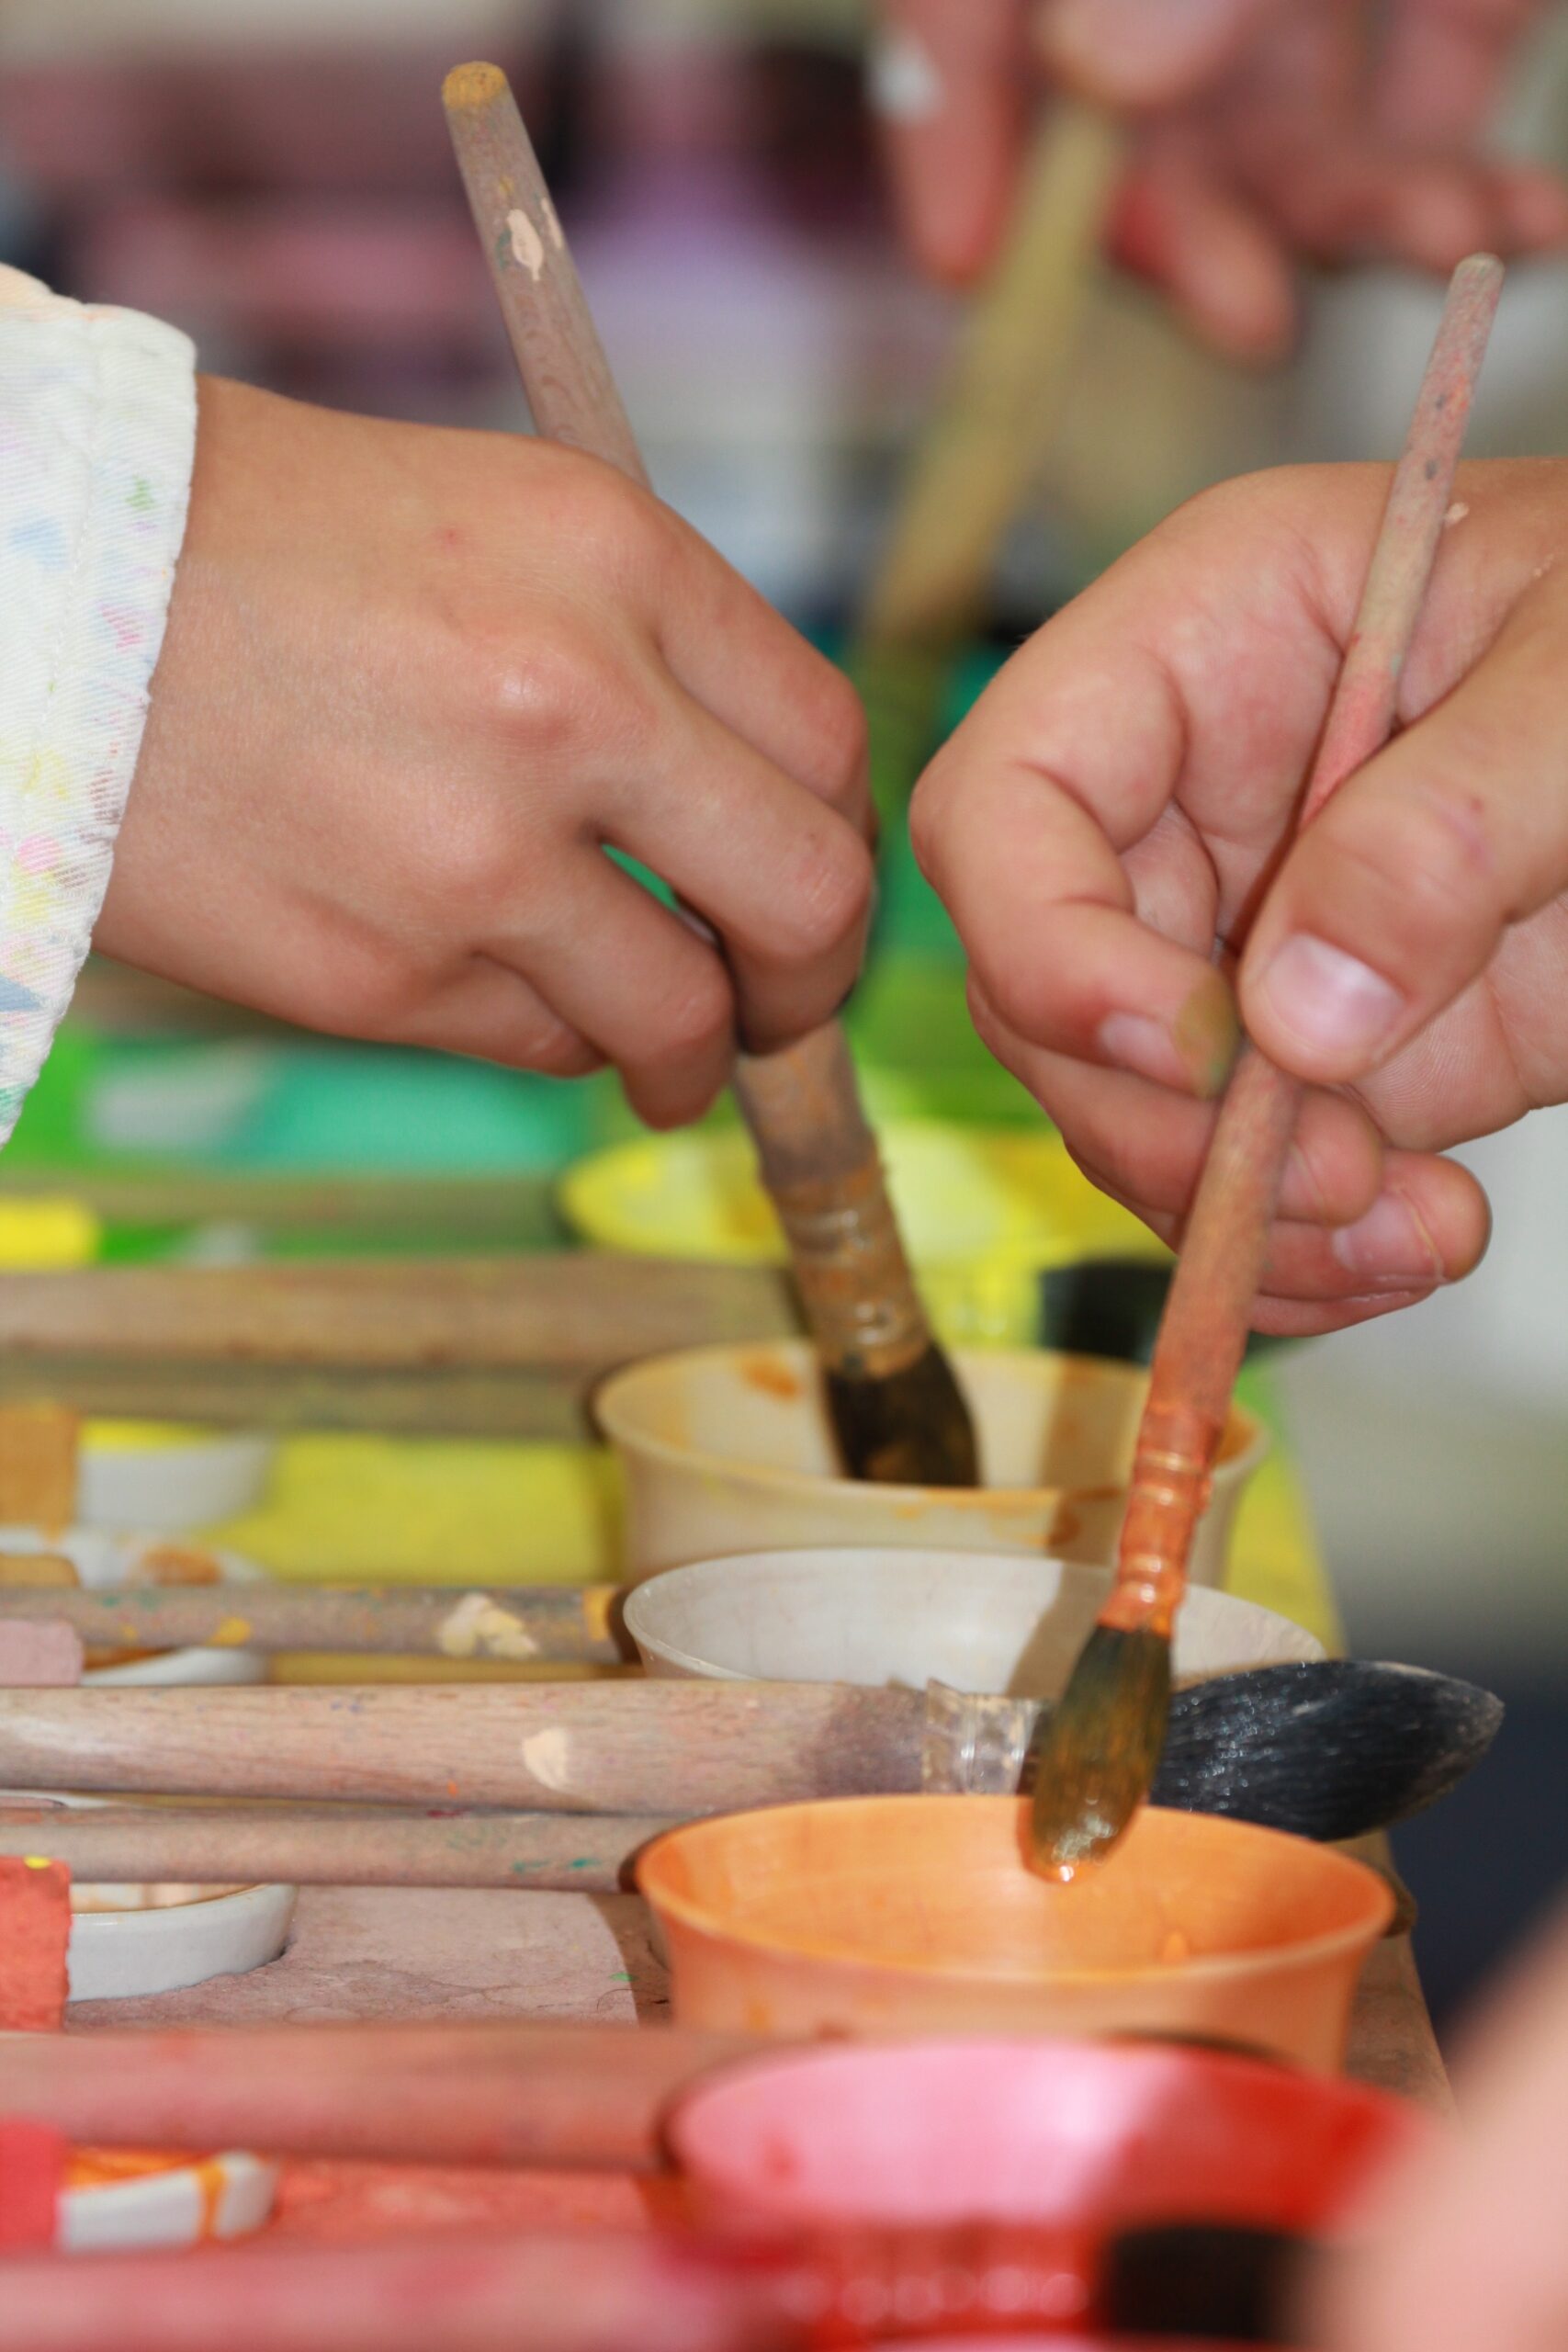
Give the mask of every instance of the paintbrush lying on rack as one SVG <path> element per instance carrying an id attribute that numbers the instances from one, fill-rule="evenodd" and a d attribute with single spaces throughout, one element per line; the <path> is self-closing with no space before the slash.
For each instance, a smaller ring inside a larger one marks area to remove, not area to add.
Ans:
<path id="1" fill-rule="evenodd" d="M 94 1589 L 0 1583 L 0 1625 L 8 1621 L 55 1621 L 71 1626 L 88 1645 L 157 1650 L 190 1645 L 522 1662 L 618 1664 L 634 1661 L 636 1654 L 609 1630 L 619 1587 L 545 1585 L 467 1589 L 456 1586 L 334 1588 L 284 1585 L 136 1586 Z"/>
<path id="2" fill-rule="evenodd" d="M 604 1684 L 0 1691 L 0 1787 L 250 1799 L 357 1801 L 369 1806 L 528 1808 L 511 1822 L 378 1820 L 361 1814 L 359 1868 L 376 1883 L 407 1883 L 393 1873 L 428 1866 L 436 1883 L 547 1883 L 532 1872 L 572 1864 L 558 1837 L 544 1841 L 529 1814 L 632 1815 L 626 1846 L 580 1844 L 611 1884 L 651 1815 L 681 1817 L 839 1795 L 931 1792 L 1009 1794 L 1020 1787 L 1043 1706 L 1036 1701 L 852 1685 L 636 1681 Z M 1498 1701 L 1472 1686 L 1416 1669 L 1341 1660 L 1273 1667 L 1211 1679 L 1176 1696 L 1156 1797 L 1172 1807 L 1221 1813 L 1326 1840 L 1353 1838 L 1399 1820 L 1439 1797 L 1484 1754 L 1502 1713 Z M 48 1851 L 84 1876 L 235 1877 L 237 1844 L 220 1871 L 210 1829 L 159 1810 L 159 1821 L 96 1823 L 90 1815 L 0 1832 L 0 1852 Z M 237 1816 L 249 1876 L 290 1880 L 355 1876 L 342 1822 Z"/>
<path id="3" fill-rule="evenodd" d="M 1276 1203 L 1305 1088 L 1247 1045 L 1230 1079 L 1198 1186 L 1155 1349 L 1113 1586 L 1041 1747 L 1032 1834 L 1037 1868 L 1066 1871 L 1106 1851 L 1123 1832 L 1154 1781 L 1169 1689 L 1170 1632 L 1252 1318 Z M 1501 288 L 1502 264 L 1478 254 L 1456 270 L 1373 550 L 1355 623 L 1302 801 L 1297 830 L 1312 820 L 1342 782 L 1384 744 L 1395 723 L 1400 679 L 1431 576 L 1472 397 Z"/>
<path id="4" fill-rule="evenodd" d="M 17 2256 L 6 2265 L 6 2352 L 203 2352 L 218 2342 L 229 2352 L 431 2352 L 434 2310 L 444 2352 L 820 2352 L 820 2347 L 908 2340 L 911 2317 L 995 2334 L 998 2310 L 1011 2329 L 1059 2328 L 1065 2307 L 1085 2329 L 1227 2336 L 1280 2342 L 1295 2273 L 1310 2252 L 1303 2242 L 1264 2230 L 1198 2224 L 1122 2229 L 1108 2235 L 1058 2225 L 977 2222 L 965 2224 L 833 2229 L 485 2236 L 449 2233 L 421 2243 L 342 2248 L 250 2245 L 197 2265 L 180 2256 Z"/>

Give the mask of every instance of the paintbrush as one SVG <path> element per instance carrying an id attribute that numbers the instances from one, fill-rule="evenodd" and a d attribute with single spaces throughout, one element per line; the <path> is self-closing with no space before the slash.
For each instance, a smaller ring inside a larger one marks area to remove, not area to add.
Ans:
<path id="1" fill-rule="evenodd" d="M 1114 2231 L 980 2220 L 923 2227 L 865 2226 L 493 2235 L 449 2232 L 422 2243 L 346 2247 L 257 2245 L 231 2249 L 214 2265 L 175 2256 L 17 2256 L 6 2268 L 7 2352 L 205 2352 L 213 2341 L 243 2352 L 429 2352 L 436 2304 L 442 2352 L 805 2352 L 971 2328 L 1060 2329 L 1065 2314 L 1085 2328 L 1282 2342 L 1296 2274 L 1311 2251 L 1303 2241 L 1258 2228 L 1179 2223 Z"/>
<path id="2" fill-rule="evenodd" d="M 1066 1871 L 1111 1848 L 1149 1791 L 1161 1749 L 1169 1689 L 1169 1634 L 1248 1331 L 1280 1182 L 1304 1089 L 1252 1047 L 1245 1046 L 1222 1103 L 1156 1340 L 1113 1586 L 1044 1736 L 1038 1757 L 1032 1833 L 1036 1867 Z M 1430 578 L 1473 392 L 1501 288 L 1502 265 L 1479 254 L 1456 270 L 1370 563 L 1359 611 L 1303 799 L 1298 825 L 1305 826 L 1344 779 L 1384 744 L 1395 720 L 1400 677 Z"/>
<path id="3" fill-rule="evenodd" d="M 846 666 L 867 707 L 874 790 L 885 820 L 902 808 L 936 734 L 942 696 L 953 654 L 980 615 L 996 555 L 1055 429 L 1126 143 L 1122 125 L 1078 101 L 1055 104 L 1037 133 L 1004 245 L 965 319 L 950 377 L 902 484 L 888 539 L 863 604 Z"/>
<path id="4" fill-rule="evenodd" d="M 0 1621 L 53 1621 L 70 1626 L 91 1645 L 157 1650 L 188 1645 L 464 1659 L 626 1664 L 634 1655 L 609 1629 L 620 1588 L 611 1585 L 323 1588 L 228 1583 L 203 1586 L 141 1586 L 92 1589 L 0 1586 Z"/>
<path id="5" fill-rule="evenodd" d="M 946 1358 L 933 1339 L 911 1276 L 841 1030 L 834 1020 L 778 1054 L 738 1057 L 733 1090 L 758 1151 L 761 1171 L 787 1239 L 800 1300 L 821 1362 L 836 1439 L 851 1476 L 886 1482 L 948 1487 L 977 1484 L 978 1462 L 971 1417 Z M 648 478 L 536 157 L 503 74 L 490 64 L 467 64 L 447 75 L 443 98 L 458 164 L 538 432 L 602 458 L 646 485 Z"/>
<path id="6" fill-rule="evenodd" d="M 46 1851 L 70 1860 L 80 1876 L 234 1879 L 243 1849 L 248 1875 L 393 1883 L 401 1869 L 431 1869 L 432 1883 L 536 1884 L 588 1858 L 609 1884 L 652 1814 L 682 1817 L 840 1795 L 907 1792 L 1014 1793 L 1042 1707 L 1035 1700 L 836 1685 L 633 1681 L 610 1685 L 402 1686 L 0 1691 L 0 1787 L 346 1803 L 338 1820 L 237 1818 L 226 1861 L 218 1833 L 160 1809 L 142 1825 L 96 1822 L 91 1813 L 0 1834 L 0 1851 Z M 1495 1736 L 1501 1703 L 1475 1687 L 1413 1668 L 1328 1660 L 1216 1677 L 1177 1694 L 1157 1800 L 1335 1841 L 1366 1834 L 1431 1803 L 1472 1768 Z M 529 1815 L 620 1815 L 624 1842 L 550 1834 Z M 359 1817 L 353 1805 L 457 1808 L 452 1820 Z M 471 1807 L 528 1808 L 488 1821 Z M 343 1849 L 360 1836 L 358 1861 Z"/>

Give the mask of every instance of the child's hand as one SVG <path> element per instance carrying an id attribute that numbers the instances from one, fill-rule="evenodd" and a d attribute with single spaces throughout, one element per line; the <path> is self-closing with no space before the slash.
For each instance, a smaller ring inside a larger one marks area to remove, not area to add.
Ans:
<path id="1" fill-rule="evenodd" d="M 738 1028 L 758 1048 L 784 1041 L 829 1017 L 852 984 L 861 955 L 872 876 L 863 715 L 849 685 L 671 511 L 597 461 L 531 440 L 367 422 L 204 380 L 192 507 L 144 743 L 95 944 L 107 955 L 311 1027 L 435 1047 L 560 1075 L 616 1063 L 636 1109 L 656 1125 L 696 1116 L 725 1080 Z M 609 843 L 659 872 L 721 935 L 728 962 L 609 860 Z"/>
<path id="2" fill-rule="evenodd" d="M 1568 2341 L 1568 1929 L 1561 1917 L 1491 2003 L 1461 2048 L 1454 2076 L 1461 2120 L 1391 2184 L 1358 2249 L 1314 2286 L 1300 2339 L 1330 2352 L 1545 2352 Z"/>
<path id="3" fill-rule="evenodd" d="M 1488 1238 L 1485 1198 L 1466 1170 L 1433 1154 L 1568 1096 L 1568 463 L 1545 461 L 1466 468 L 1402 690 L 1403 734 L 1343 786 L 1287 856 L 1293 813 L 1352 619 L 1389 478 L 1382 467 L 1299 469 L 1235 481 L 1194 501 L 1149 537 L 1017 653 L 921 780 L 911 821 L 919 861 L 950 907 L 972 960 L 971 1001 L 981 1035 L 1050 1111 L 1087 1172 L 1168 1238 L 1176 1235 L 1194 1185 L 1233 1041 L 1231 1001 L 1214 960 L 1245 940 L 1238 991 L 1245 1024 L 1267 1053 L 1316 1088 L 1303 1114 L 1256 1321 L 1269 1331 L 1321 1331 L 1406 1304 L 1473 1266 Z"/>
<path id="4" fill-rule="evenodd" d="M 1295 258 L 1343 261 L 1376 255 L 1446 273 L 1470 250 L 1523 253 L 1560 243 L 1568 232 L 1568 198 L 1551 174 L 1479 153 L 1503 74 L 1540 0 L 879 0 L 885 30 L 872 85 L 886 119 L 890 164 L 905 229 L 920 263 L 938 277 L 966 279 L 985 266 L 1002 233 L 1040 82 L 1078 91 L 1131 119 L 1134 154 L 1111 231 L 1116 258 L 1162 288 L 1191 325 L 1222 350 L 1246 359 L 1277 355 L 1293 330 Z"/>

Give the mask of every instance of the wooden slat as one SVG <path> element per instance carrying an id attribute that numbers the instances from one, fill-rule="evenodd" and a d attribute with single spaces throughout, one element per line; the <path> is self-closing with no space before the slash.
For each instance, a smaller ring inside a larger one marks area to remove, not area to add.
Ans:
<path id="1" fill-rule="evenodd" d="M 560 1245 L 568 1232 L 555 1206 L 553 1178 L 525 1170 L 504 1178 L 442 1179 L 280 1174 L 174 1168 L 96 1170 L 0 1159 L 0 1196 L 17 1197 L 70 1195 L 108 1224 L 151 1226 L 235 1224 L 266 1235 L 318 1234 L 333 1238 L 354 1236 L 389 1243 L 403 1236 L 426 1242 L 440 1235 L 469 1247 L 527 1250 Z"/>
<path id="2" fill-rule="evenodd" d="M 118 1268 L 9 1276 L 0 1283 L 0 1398 L 48 1398 L 88 1412 L 142 1414 L 231 1424 L 564 1437 L 581 1434 L 586 1397 L 606 1372 L 635 1358 L 682 1346 L 789 1335 L 798 1329 L 786 1277 L 780 1272 L 565 1252 L 514 1259 L 358 1260 L 233 1269 Z"/>

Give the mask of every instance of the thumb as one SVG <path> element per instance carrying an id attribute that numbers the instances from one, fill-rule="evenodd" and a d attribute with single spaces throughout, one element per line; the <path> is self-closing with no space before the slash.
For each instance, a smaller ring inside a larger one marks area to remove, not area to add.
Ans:
<path id="1" fill-rule="evenodd" d="M 1243 958 L 1239 996 L 1247 1030 L 1266 1053 L 1305 1080 L 1328 1084 L 1355 1081 L 1380 1067 L 1485 970 L 1508 927 L 1531 916 L 1568 886 L 1568 796 L 1562 784 L 1568 751 L 1562 687 L 1568 595 L 1538 591 L 1516 607 L 1490 650 L 1447 697 L 1347 781 L 1292 851 L 1262 909 Z"/>
<path id="2" fill-rule="evenodd" d="M 1112 107 L 1142 110 L 1174 105 L 1203 95 L 1278 8 L 1278 0 L 1043 0 L 1036 14 L 1036 45 L 1048 70 L 1085 96 Z"/>
<path id="3" fill-rule="evenodd" d="M 1010 212 L 1027 117 L 1032 110 L 1035 68 L 1028 51 L 1024 0 L 880 0 L 881 32 L 871 55 L 869 82 L 872 106 L 880 119 L 899 222 L 919 265 L 937 278 L 962 283 L 975 277 L 993 256 Z"/>

